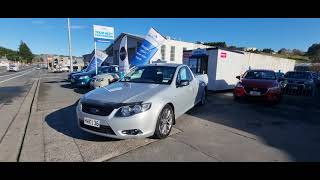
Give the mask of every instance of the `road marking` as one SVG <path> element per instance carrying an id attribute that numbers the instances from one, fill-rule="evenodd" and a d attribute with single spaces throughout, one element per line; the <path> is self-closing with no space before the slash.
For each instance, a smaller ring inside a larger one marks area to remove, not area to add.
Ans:
<path id="1" fill-rule="evenodd" d="M 14 75 L 22 73 L 30 69 L 30 68 L 28 69 L 24 69 L 20 71 L 13 74 L 9 74 L 0 76 L 0 78 L 12 75 Z M 31 69 L 32 69 L 33 68 L 31 68 Z"/>
<path id="2" fill-rule="evenodd" d="M 20 75 L 12 77 L 8 79 L 1 81 L 0 80 L 0 84 L 4 82 L 8 81 L 12 79 L 14 79 L 18 77 L 20 77 L 26 74 L 30 73 L 34 71 L 34 69 L 32 69 L 32 70 Z"/>

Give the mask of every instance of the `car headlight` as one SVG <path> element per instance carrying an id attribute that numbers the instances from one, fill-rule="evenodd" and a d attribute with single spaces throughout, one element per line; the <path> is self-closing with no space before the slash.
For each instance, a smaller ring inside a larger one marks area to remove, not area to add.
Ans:
<path id="1" fill-rule="evenodd" d="M 239 82 L 238 84 L 237 82 L 236 88 L 244 88 L 244 86 Z"/>
<path id="2" fill-rule="evenodd" d="M 144 112 L 150 109 L 151 105 L 151 103 L 145 103 L 141 104 L 137 104 L 125 106 L 121 107 L 118 111 L 117 116 L 124 117 L 126 117 L 136 114 L 143 112 Z"/>
<path id="3" fill-rule="evenodd" d="M 78 106 L 81 111 L 82 111 L 82 98 L 80 98 L 78 102 Z"/>
<path id="4" fill-rule="evenodd" d="M 80 76 L 79 79 L 86 79 L 90 77 L 86 75 L 87 76 Z"/>

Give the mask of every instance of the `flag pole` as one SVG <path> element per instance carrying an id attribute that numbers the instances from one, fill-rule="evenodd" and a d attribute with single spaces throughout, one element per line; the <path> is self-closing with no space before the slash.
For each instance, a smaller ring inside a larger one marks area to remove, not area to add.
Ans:
<path id="1" fill-rule="evenodd" d="M 70 72 L 73 72 L 73 65 L 72 61 L 71 48 L 71 38 L 70 25 L 70 21 L 68 17 L 68 36 L 69 46 L 69 50 L 70 64 Z"/>
<path id="2" fill-rule="evenodd" d="M 94 41 L 94 49 L 95 49 L 94 53 L 96 66 L 96 76 L 97 74 L 97 64 L 96 51 L 96 41 Z"/>

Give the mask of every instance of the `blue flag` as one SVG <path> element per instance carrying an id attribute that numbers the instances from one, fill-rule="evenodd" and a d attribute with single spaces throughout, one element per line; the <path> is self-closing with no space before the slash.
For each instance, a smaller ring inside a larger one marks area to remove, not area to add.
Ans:
<path id="1" fill-rule="evenodd" d="M 148 64 L 154 55 L 158 50 L 160 46 L 164 43 L 165 39 L 163 36 L 158 33 L 155 29 L 151 28 L 148 33 L 145 39 L 142 43 L 140 47 L 138 49 L 135 55 L 131 61 L 131 66 L 138 66 Z"/>
<path id="2" fill-rule="evenodd" d="M 96 63 L 98 67 L 101 66 L 102 63 L 104 62 L 108 55 L 104 53 L 101 51 L 97 50 L 96 53 L 96 59 L 95 56 L 93 56 L 87 68 L 87 71 L 92 71 L 90 70 L 96 69 Z"/>

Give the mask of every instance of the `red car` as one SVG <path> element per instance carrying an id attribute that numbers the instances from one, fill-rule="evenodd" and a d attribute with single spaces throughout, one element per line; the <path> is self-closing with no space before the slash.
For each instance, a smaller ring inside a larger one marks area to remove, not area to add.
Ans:
<path id="1" fill-rule="evenodd" d="M 256 98 L 270 102 L 276 103 L 280 101 L 281 97 L 281 87 L 279 82 L 274 71 L 268 70 L 247 70 L 241 77 L 239 76 L 235 77 L 240 80 L 239 81 L 236 86 L 233 93 L 234 95 L 234 99 L 236 100 L 246 98 L 252 98 L 256 99 Z"/>

